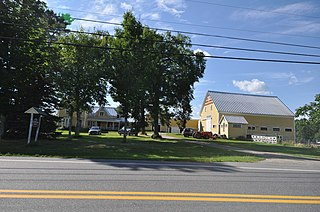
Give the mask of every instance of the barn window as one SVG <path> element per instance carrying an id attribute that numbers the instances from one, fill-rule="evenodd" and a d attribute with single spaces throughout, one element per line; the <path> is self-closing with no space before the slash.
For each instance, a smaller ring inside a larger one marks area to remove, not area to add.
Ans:
<path id="1" fill-rule="evenodd" d="M 248 130 L 255 130 L 255 126 L 248 126 Z"/>
<path id="2" fill-rule="evenodd" d="M 280 131 L 280 128 L 276 127 L 277 128 L 273 128 L 273 131 Z"/>
<path id="3" fill-rule="evenodd" d="M 233 124 L 233 128 L 241 128 L 241 124 Z"/>
<path id="4" fill-rule="evenodd" d="M 260 130 L 263 131 L 267 131 L 268 130 L 267 127 L 261 127 Z"/>
<path id="5" fill-rule="evenodd" d="M 285 132 L 292 132 L 292 129 L 291 128 L 287 128 L 286 127 Z"/>

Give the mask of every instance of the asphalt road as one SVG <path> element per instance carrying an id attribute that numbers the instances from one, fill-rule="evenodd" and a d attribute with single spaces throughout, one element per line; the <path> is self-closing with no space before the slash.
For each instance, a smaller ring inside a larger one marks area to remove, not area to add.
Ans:
<path id="1" fill-rule="evenodd" d="M 213 163 L 209 164 L 195 163 L 152 162 L 142 161 L 123 161 L 71 159 L 13 157 L 0 157 L 0 211 L 113 211 L 236 211 L 320 211 L 320 162 L 315 160 L 291 159 L 270 159 L 257 163 Z"/>

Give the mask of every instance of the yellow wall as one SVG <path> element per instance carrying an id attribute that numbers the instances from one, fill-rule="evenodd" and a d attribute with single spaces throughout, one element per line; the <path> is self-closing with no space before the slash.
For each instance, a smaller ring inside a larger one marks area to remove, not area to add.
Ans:
<path id="1" fill-rule="evenodd" d="M 207 119 L 210 115 L 211 119 L 211 132 L 215 134 L 216 132 L 218 135 L 219 129 L 219 122 L 221 117 L 219 114 L 217 109 L 213 103 L 211 98 L 208 96 L 206 99 L 205 103 L 200 114 L 200 117 L 202 129 L 200 130 L 205 131 L 207 131 L 206 126 Z"/>
<path id="2" fill-rule="evenodd" d="M 228 129 L 229 125 L 225 119 L 223 119 L 220 124 L 221 125 L 220 128 L 220 134 L 222 135 L 226 135 L 227 138 L 229 138 L 229 131 Z"/>
<path id="3" fill-rule="evenodd" d="M 244 124 L 239 125 L 242 127 L 238 128 L 234 128 L 233 123 L 229 123 L 224 119 L 223 119 L 220 124 L 220 134 L 222 135 L 226 135 L 227 138 L 231 138 L 233 139 L 237 138 L 241 136 L 246 137 L 247 133 L 247 126 L 248 125 Z M 225 125 L 224 129 L 223 126 L 223 125 Z"/>
<path id="4" fill-rule="evenodd" d="M 282 136 L 284 140 L 294 140 L 294 118 L 292 117 L 269 116 L 263 115 L 253 115 L 231 114 L 220 114 L 223 115 L 235 115 L 242 116 L 247 120 L 248 124 L 247 126 L 243 125 L 242 124 L 242 128 L 245 127 L 245 130 L 241 131 L 244 133 L 240 136 L 242 136 L 246 137 L 246 135 L 269 135 L 271 136 L 280 135 Z M 234 135 L 238 135 L 240 133 L 239 128 L 232 128 L 231 124 L 230 123 L 229 132 L 229 137 L 234 137 Z M 286 132 L 285 129 L 288 128 L 292 129 L 292 132 Z M 268 131 L 265 131 L 261 130 L 261 127 L 266 127 Z M 280 128 L 280 131 L 273 131 L 273 128 Z M 255 127 L 255 130 L 249 130 L 248 127 Z M 236 130 L 234 132 L 230 132 L 230 129 Z"/>
<path id="5" fill-rule="evenodd" d="M 255 130 L 247 130 L 248 134 L 267 135 L 280 135 L 282 136 L 284 140 L 294 140 L 294 117 L 289 117 L 263 116 L 259 116 L 245 115 L 244 117 L 249 122 L 248 126 L 255 126 Z M 293 132 L 285 132 L 285 128 L 291 128 Z M 267 127 L 267 131 L 261 131 L 261 127 Z M 280 131 L 273 131 L 273 128 L 280 128 Z"/>
<path id="6" fill-rule="evenodd" d="M 294 117 L 271 116 L 265 115 L 254 115 L 238 114 L 234 114 L 218 113 L 218 112 L 211 98 L 207 96 L 204 103 L 202 110 L 200 114 L 201 125 L 203 131 L 206 131 L 206 123 L 207 117 L 211 116 L 211 133 L 224 134 L 234 137 L 235 135 L 247 137 L 247 134 L 252 135 L 281 135 L 283 138 L 283 140 L 294 140 Z M 228 126 L 229 130 L 228 132 L 219 132 L 219 124 L 220 118 L 224 115 L 242 116 L 248 121 L 248 126 L 242 125 L 241 129 L 237 128 L 233 128 Z M 261 131 L 261 127 L 267 127 L 268 131 Z M 286 132 L 284 128 L 288 128 L 292 129 L 292 132 Z M 249 130 L 248 127 L 250 126 L 254 126 L 256 130 Z M 273 131 L 273 128 L 280 128 L 280 131 Z"/>
<path id="7" fill-rule="evenodd" d="M 186 123 L 186 128 L 190 128 L 197 129 L 198 127 L 198 119 L 190 119 L 192 120 L 188 120 Z M 178 127 L 177 123 L 178 122 L 174 120 L 170 120 L 170 126 L 173 127 Z"/>

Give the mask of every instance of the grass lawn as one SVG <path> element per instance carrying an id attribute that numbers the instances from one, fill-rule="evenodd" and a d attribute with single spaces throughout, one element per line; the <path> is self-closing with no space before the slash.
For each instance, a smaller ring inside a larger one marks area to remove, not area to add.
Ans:
<path id="1" fill-rule="evenodd" d="M 307 157 L 312 158 L 316 158 L 320 159 L 320 147 L 316 148 L 317 147 L 298 146 L 294 146 L 293 144 L 271 144 L 256 142 L 247 141 L 229 140 L 222 140 L 217 139 L 219 140 L 214 141 L 220 144 L 238 147 L 240 148 L 259 151 L 272 152 L 282 153 L 291 155 Z"/>
<path id="2" fill-rule="evenodd" d="M 176 140 L 154 140 L 145 136 L 129 136 L 126 143 L 123 142 L 122 137 L 115 132 L 111 132 L 97 136 L 91 136 L 82 133 L 80 138 L 75 138 L 71 141 L 68 141 L 66 132 L 64 132 L 61 137 L 59 137 L 55 140 L 40 140 L 38 144 L 34 145 L 26 145 L 26 139 L 22 140 L 0 140 L 0 155 L 15 156 L 32 156 L 55 157 L 78 158 L 90 158 L 113 159 L 147 160 L 178 161 L 209 162 L 254 162 L 262 159 L 257 157 L 243 153 L 218 149 L 204 145 L 194 144 Z"/>
<path id="3" fill-rule="evenodd" d="M 316 158 L 320 159 L 320 147 L 317 148 L 313 147 L 313 148 L 305 146 L 296 146 L 293 144 L 270 144 L 257 142 L 247 141 L 231 140 L 223 139 L 219 139 L 212 141 L 211 141 L 207 139 L 197 139 L 190 137 L 186 138 L 182 135 L 181 134 L 169 133 L 171 134 L 166 134 L 169 136 L 186 140 L 194 140 L 207 141 L 214 142 L 219 144 L 237 147 L 250 150 L 260 151 L 271 152 L 282 153 L 291 155 L 307 157 L 312 158 Z"/>

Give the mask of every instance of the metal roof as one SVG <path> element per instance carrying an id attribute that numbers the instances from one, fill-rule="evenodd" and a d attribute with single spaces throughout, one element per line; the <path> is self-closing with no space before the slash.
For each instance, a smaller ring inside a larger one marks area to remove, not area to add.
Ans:
<path id="1" fill-rule="evenodd" d="M 225 115 L 227 116 L 223 116 L 225 120 L 229 123 L 244 124 L 248 124 L 247 120 L 242 116 L 229 116 Z"/>
<path id="2" fill-rule="evenodd" d="M 112 116 L 117 117 L 118 113 L 116 112 L 116 108 L 112 107 L 102 107 L 105 112 L 110 116 Z M 92 111 L 92 115 L 93 115 L 99 111 L 101 107 L 94 107 Z"/>
<path id="3" fill-rule="evenodd" d="M 219 112 L 241 114 L 267 115 L 284 116 L 294 116 L 293 112 L 277 97 L 275 96 L 258 95 L 246 94 L 232 93 L 213 91 L 208 91 L 207 95 L 209 95 L 212 99 L 214 104 Z"/>

